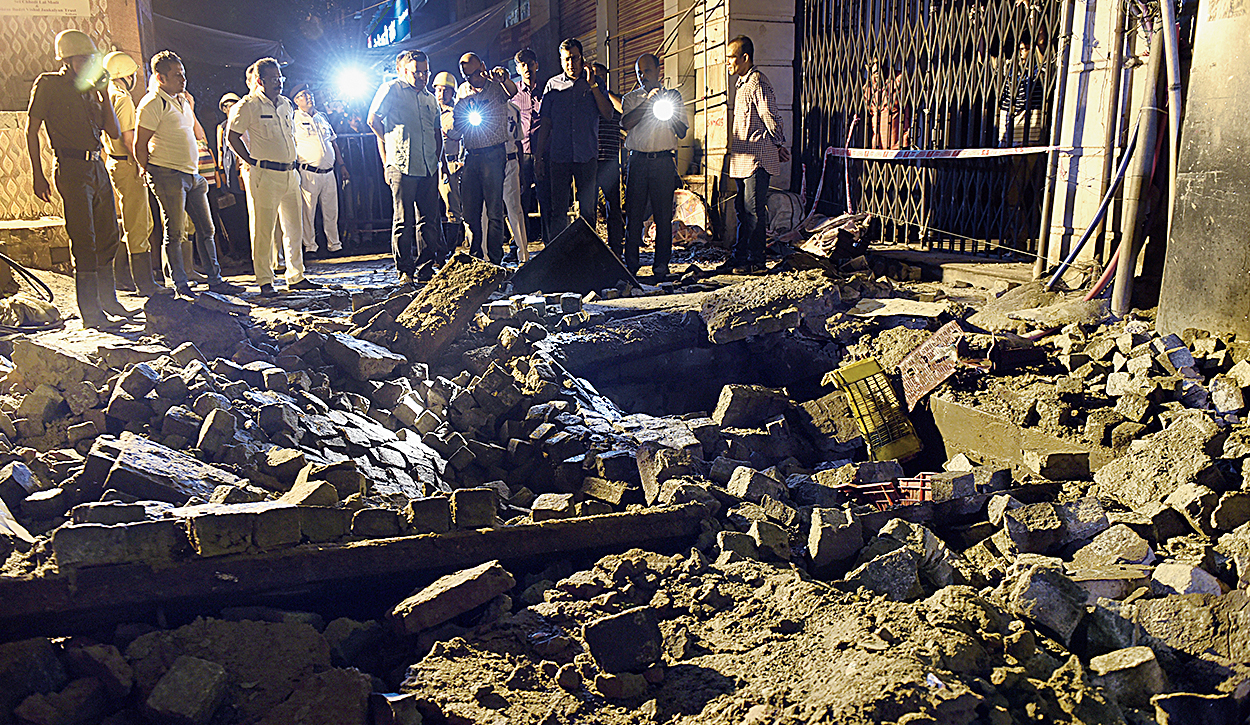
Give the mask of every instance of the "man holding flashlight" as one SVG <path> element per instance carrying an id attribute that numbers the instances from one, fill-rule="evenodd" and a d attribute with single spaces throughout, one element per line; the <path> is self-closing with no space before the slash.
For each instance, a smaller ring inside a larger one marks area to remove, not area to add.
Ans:
<path id="1" fill-rule="evenodd" d="M 683 100 L 679 91 L 664 89 L 660 82 L 658 57 L 649 53 L 639 57 L 635 65 L 640 87 L 624 96 L 621 125 L 628 133 L 625 143 L 629 153 L 627 175 L 626 210 L 627 227 L 624 262 L 631 273 L 636 273 L 640 266 L 639 257 L 646 207 L 649 201 L 656 227 L 655 250 L 652 266 L 653 278 L 658 282 L 669 279 L 669 262 L 671 258 L 673 199 L 678 180 L 674 158 L 679 139 L 684 138 L 689 127 Z"/>
<path id="2" fill-rule="evenodd" d="M 462 170 L 461 189 L 462 210 L 471 234 L 470 254 L 481 257 L 485 250 L 487 260 L 500 265 L 503 257 L 504 219 L 503 182 L 508 151 L 506 145 L 514 139 L 510 133 L 506 103 L 518 90 L 506 70 L 500 67 L 488 71 L 482 60 L 475 53 L 466 53 L 460 60 L 460 68 L 465 81 L 458 88 L 452 126 L 447 138 L 461 140 L 465 153 L 465 163 Z M 487 227 L 483 249 L 482 210 L 484 204 L 486 210 Z"/>

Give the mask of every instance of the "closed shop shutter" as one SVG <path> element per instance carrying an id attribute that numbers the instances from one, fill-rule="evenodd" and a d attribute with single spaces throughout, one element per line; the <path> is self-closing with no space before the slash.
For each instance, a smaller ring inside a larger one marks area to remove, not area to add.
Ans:
<path id="1" fill-rule="evenodd" d="M 618 0 L 618 24 L 620 59 L 613 71 L 618 73 L 619 87 L 621 93 L 625 93 L 637 86 L 637 81 L 634 65 L 639 55 L 646 53 L 655 53 L 664 38 L 663 18 L 664 14 L 664 0 Z"/>
<path id="2" fill-rule="evenodd" d="M 597 20 L 596 16 L 597 8 L 596 0 L 560 0 L 559 5 L 561 41 L 565 38 L 575 37 L 581 42 L 585 59 L 589 62 L 597 58 Z"/>

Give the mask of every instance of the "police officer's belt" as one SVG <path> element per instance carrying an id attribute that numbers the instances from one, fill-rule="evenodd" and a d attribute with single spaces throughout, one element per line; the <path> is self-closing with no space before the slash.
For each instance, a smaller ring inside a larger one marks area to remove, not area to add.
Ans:
<path id="1" fill-rule="evenodd" d="M 93 161 L 102 161 L 100 149 L 89 151 L 70 149 L 54 149 L 54 154 L 57 159 L 62 160 Z"/>
<path id="2" fill-rule="evenodd" d="M 671 158 L 675 152 L 672 151 L 646 152 L 632 150 L 628 151 L 631 156 L 638 156 L 648 158 Z"/>
<path id="3" fill-rule="evenodd" d="M 324 169 L 316 167 L 310 164 L 302 163 L 298 166 L 304 170 L 314 173 L 321 174 L 325 174 L 333 172 L 333 167 L 324 168 Z"/>
<path id="4" fill-rule="evenodd" d="M 257 166 L 264 169 L 279 171 L 289 171 L 297 168 L 297 162 L 285 163 L 263 160 L 257 161 Z"/>

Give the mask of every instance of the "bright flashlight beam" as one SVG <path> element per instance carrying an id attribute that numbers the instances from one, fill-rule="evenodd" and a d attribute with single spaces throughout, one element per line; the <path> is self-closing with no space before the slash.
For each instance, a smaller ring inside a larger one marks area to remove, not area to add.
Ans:
<path id="1" fill-rule="evenodd" d="M 656 101 L 653 107 L 654 116 L 659 120 L 664 121 L 670 120 L 674 114 L 674 106 L 672 100 L 663 98 Z"/>
<path id="2" fill-rule="evenodd" d="M 358 68 L 351 67 L 340 70 L 336 78 L 336 84 L 340 97 L 347 99 L 359 98 L 365 91 L 368 85 L 368 77 Z"/>
<path id="3" fill-rule="evenodd" d="M 470 124 L 475 127 L 480 126 L 483 120 L 481 113 L 475 110 L 476 111 L 470 111 L 468 119 Z"/>

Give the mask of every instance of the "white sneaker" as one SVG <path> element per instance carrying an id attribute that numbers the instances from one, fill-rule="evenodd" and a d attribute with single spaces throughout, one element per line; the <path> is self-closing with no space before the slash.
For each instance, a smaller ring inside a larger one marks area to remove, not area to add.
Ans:
<path id="1" fill-rule="evenodd" d="M 326 251 L 333 252 L 337 252 L 342 251 L 343 248 L 341 244 L 333 246 L 328 246 Z"/>

